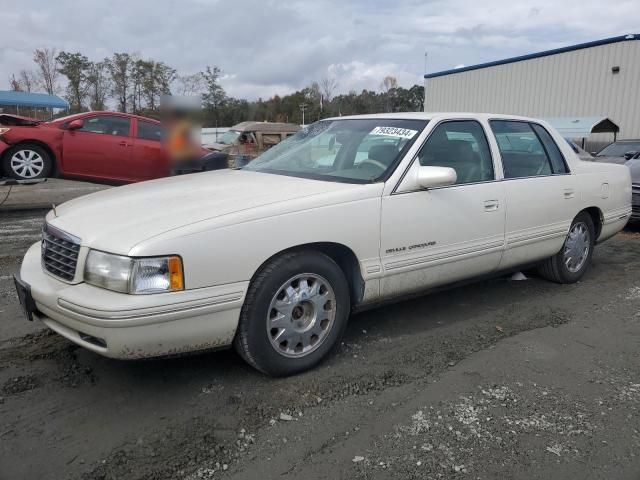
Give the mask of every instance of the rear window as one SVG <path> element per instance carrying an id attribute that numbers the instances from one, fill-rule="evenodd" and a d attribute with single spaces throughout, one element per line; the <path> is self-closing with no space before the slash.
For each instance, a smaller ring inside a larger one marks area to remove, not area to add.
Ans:
<path id="1" fill-rule="evenodd" d="M 554 174 L 560 174 L 567 173 L 568 171 L 563 155 L 555 142 L 545 128 L 537 124 L 531 124 L 534 130 L 540 139 L 551 162 L 552 168 Z"/>
<path id="2" fill-rule="evenodd" d="M 501 154 L 505 178 L 516 178 L 551 175 L 552 173 L 551 163 L 540 140 L 530 124 L 525 122 L 499 120 L 501 121 L 491 121 L 490 124 L 496 138 Z"/>

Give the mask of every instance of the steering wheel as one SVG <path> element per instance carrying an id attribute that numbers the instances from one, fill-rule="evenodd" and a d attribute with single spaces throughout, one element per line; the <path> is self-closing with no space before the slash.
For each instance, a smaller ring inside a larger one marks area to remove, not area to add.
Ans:
<path id="1" fill-rule="evenodd" d="M 384 171 L 388 167 L 381 162 L 373 159 L 366 158 L 368 159 L 365 159 L 361 162 L 360 163 L 357 168 L 361 168 L 364 164 L 371 164 L 379 168 Z"/>

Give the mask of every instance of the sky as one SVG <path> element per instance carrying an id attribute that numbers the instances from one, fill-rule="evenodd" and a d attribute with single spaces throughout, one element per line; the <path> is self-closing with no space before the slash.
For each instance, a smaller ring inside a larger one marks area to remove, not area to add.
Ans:
<path id="1" fill-rule="evenodd" d="M 640 0 L 597 1 L 589 0 L 384 0 L 114 0 L 104 1 L 82 0 L 23 0 L 17 3 L 4 0 L 0 11 L 2 38 L 0 45 L 0 89 L 8 88 L 9 76 L 25 68 L 33 68 L 32 53 L 36 48 L 51 47 L 61 50 L 81 52 L 92 60 L 99 60 L 116 52 L 137 52 L 143 57 L 163 61 L 184 74 L 197 72 L 209 65 L 218 65 L 223 71 L 222 85 L 230 96 L 253 99 L 287 94 L 328 76 L 336 79 L 339 93 L 366 88 L 378 90 L 384 76 L 392 75 L 405 87 L 422 82 L 427 51 L 427 73 L 631 33 L 639 33 Z"/>

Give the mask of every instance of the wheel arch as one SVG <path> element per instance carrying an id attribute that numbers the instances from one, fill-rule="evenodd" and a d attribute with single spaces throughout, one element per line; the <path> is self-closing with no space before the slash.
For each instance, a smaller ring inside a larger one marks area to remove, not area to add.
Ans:
<path id="1" fill-rule="evenodd" d="M 39 147 L 44 149 L 50 157 L 52 164 L 51 176 L 59 174 L 59 169 L 58 160 L 56 155 L 52 148 L 46 143 L 40 140 L 34 139 L 24 139 L 10 145 L 12 146 L 3 153 L 7 157 L 9 152 L 14 148 L 24 145 L 35 145 Z"/>
<path id="2" fill-rule="evenodd" d="M 349 285 L 351 304 L 353 307 L 362 301 L 364 294 L 364 280 L 361 273 L 360 264 L 356 255 L 352 249 L 343 244 L 335 242 L 314 242 L 294 246 L 284 249 L 272 255 L 261 264 L 252 277 L 251 282 L 255 277 L 270 261 L 279 256 L 288 253 L 299 251 L 316 251 L 325 254 L 335 262 L 343 272 Z"/>
<path id="3" fill-rule="evenodd" d="M 604 219 L 602 211 L 597 206 L 592 206 L 584 209 L 577 214 L 585 212 L 589 214 L 592 220 L 595 230 L 595 236 L 596 242 L 599 237 L 601 233 Z"/>

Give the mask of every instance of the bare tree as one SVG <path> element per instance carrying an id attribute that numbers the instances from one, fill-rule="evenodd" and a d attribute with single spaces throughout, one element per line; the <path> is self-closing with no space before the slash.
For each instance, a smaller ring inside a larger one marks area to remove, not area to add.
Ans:
<path id="1" fill-rule="evenodd" d="M 385 92 L 383 93 L 388 93 L 391 89 L 395 89 L 398 85 L 396 77 L 391 76 L 389 75 L 390 76 L 385 76 L 381 84 L 381 89 Z"/>
<path id="2" fill-rule="evenodd" d="M 385 111 L 389 112 L 393 111 L 394 107 L 394 101 L 395 95 L 397 91 L 398 85 L 396 77 L 388 75 L 389 76 L 385 76 L 381 84 L 381 88 L 383 92 L 385 107 Z"/>
<path id="3" fill-rule="evenodd" d="M 27 92 L 32 92 L 36 85 L 37 81 L 34 72 L 30 70 L 22 69 L 20 72 L 20 79 L 19 81 L 21 85 L 23 90 Z"/>
<path id="4" fill-rule="evenodd" d="M 177 81 L 178 79 L 178 85 L 177 94 L 185 96 L 198 95 L 203 93 L 205 89 L 205 81 L 202 72 L 200 72 L 190 75 L 179 75 Z"/>
<path id="5" fill-rule="evenodd" d="M 9 82 L 10 90 L 19 92 L 23 91 L 21 83 L 19 79 L 16 79 L 15 74 L 12 74 L 9 78 Z"/>
<path id="6" fill-rule="evenodd" d="M 56 49 L 42 48 L 44 49 L 35 49 L 33 59 L 38 67 L 37 74 L 38 82 L 48 94 L 54 94 L 58 91 L 57 79 L 59 74 L 58 69 L 58 62 Z"/>
<path id="7" fill-rule="evenodd" d="M 338 84 L 335 78 L 324 77 L 320 82 L 320 86 L 321 92 L 326 102 L 331 102 L 334 93 L 337 88 Z"/>

